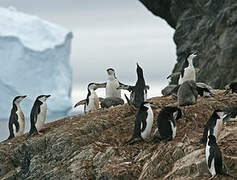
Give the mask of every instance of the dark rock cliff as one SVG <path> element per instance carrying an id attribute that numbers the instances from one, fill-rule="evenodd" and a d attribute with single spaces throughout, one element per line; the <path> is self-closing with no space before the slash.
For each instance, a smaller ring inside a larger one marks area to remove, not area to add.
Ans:
<path id="1" fill-rule="evenodd" d="M 204 145 L 194 144 L 202 137 L 203 127 L 215 108 L 226 105 L 237 105 L 237 98 L 236 94 L 230 94 L 223 97 L 223 91 L 215 91 L 215 98 L 198 98 L 197 104 L 186 107 L 181 107 L 183 115 L 181 119 L 177 122 L 177 134 L 173 141 L 156 143 L 150 141 L 144 142 L 137 142 L 131 145 L 124 145 L 124 142 L 131 137 L 133 130 L 135 116 L 135 112 L 130 110 L 127 104 L 107 109 L 100 109 L 91 113 L 66 118 L 47 124 L 43 130 L 44 135 L 36 135 L 30 136 L 26 135 L 0 143 L 0 180 L 32 180 L 36 179 L 45 180 L 72 180 L 76 179 L 118 180 L 180 179 L 201 179 L 209 179 L 211 176 L 207 169 L 205 161 L 205 149 Z M 237 177 L 237 121 L 228 121 L 221 133 L 218 144 L 223 154 L 224 163 L 229 173 Z M 159 112 L 162 108 L 168 105 L 177 105 L 177 101 L 170 96 L 168 97 L 156 97 L 151 99 L 155 106 L 153 109 L 155 116 L 152 133 L 157 126 L 156 119 Z M 215 179 L 222 180 L 229 179 L 229 177 L 219 176 Z"/>
<path id="2" fill-rule="evenodd" d="M 186 55 L 191 50 L 197 50 L 200 54 L 199 58 L 194 62 L 194 66 L 199 68 L 202 70 L 197 75 L 197 81 L 203 82 L 208 84 L 215 88 L 223 88 L 228 83 L 232 81 L 237 81 L 237 0 L 140 0 L 152 13 L 166 20 L 171 27 L 175 29 L 174 41 L 177 46 L 177 62 L 172 72 L 180 71 Z M 177 78 L 173 78 L 172 83 L 177 82 Z"/>

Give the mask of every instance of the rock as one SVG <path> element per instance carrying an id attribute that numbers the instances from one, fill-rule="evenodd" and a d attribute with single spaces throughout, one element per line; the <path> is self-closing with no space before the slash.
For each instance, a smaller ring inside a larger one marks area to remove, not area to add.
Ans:
<path id="1" fill-rule="evenodd" d="M 6 141 L 0 143 L 0 179 L 10 180 L 17 179 L 31 180 L 32 179 L 48 179 L 52 180 L 63 179 L 107 179 L 111 180 L 130 179 L 180 179 L 209 179 L 211 176 L 207 169 L 205 161 L 205 146 L 192 142 L 198 142 L 202 135 L 204 125 L 211 115 L 214 109 L 227 105 L 232 106 L 237 105 L 237 98 L 236 94 L 223 95 L 224 91 L 213 90 L 216 94 L 215 98 L 198 98 L 197 103 L 191 106 L 180 107 L 183 114 L 181 119 L 177 123 L 177 129 L 176 136 L 172 141 L 156 143 L 150 141 L 146 142 L 140 141 L 130 145 L 124 145 L 124 143 L 131 135 L 134 125 L 134 120 L 136 112 L 132 112 L 127 104 L 108 109 L 100 109 L 90 113 L 69 117 L 47 124 L 43 130 L 44 134 L 30 136 L 26 135 Z M 227 121 L 225 126 L 221 132 L 218 144 L 223 154 L 224 163 L 228 172 L 237 177 L 237 133 L 237 121 Z M 177 104 L 175 100 L 169 97 L 155 97 L 151 99 L 154 106 L 154 114 L 156 118 L 159 111 L 166 106 Z M 220 176 L 215 179 L 225 180 L 228 177 Z M 157 124 L 153 123 L 153 131 L 157 128 Z"/>
<path id="2" fill-rule="evenodd" d="M 122 105 L 124 104 L 124 100 L 122 98 L 114 97 L 108 97 L 102 100 L 100 104 L 102 108 L 108 108 L 113 106 Z"/>
<path id="3" fill-rule="evenodd" d="M 197 75 L 197 81 L 203 82 L 216 89 L 219 88 L 224 88 L 225 85 L 233 81 L 237 80 L 236 68 L 237 64 L 236 58 L 237 38 L 236 32 L 237 18 L 237 0 L 231 0 L 226 1 L 222 0 L 194 0 L 190 1 L 174 0 L 140 0 L 153 14 L 162 18 L 167 21 L 170 26 L 175 29 L 174 40 L 177 47 L 177 63 L 172 72 L 177 72 L 181 70 L 182 64 L 184 63 L 186 55 L 190 50 L 197 50 L 200 54 L 199 59 L 194 62 L 194 66 L 200 69 L 200 71 Z M 177 84 L 178 78 L 172 78 L 171 84 Z"/>
<path id="4" fill-rule="evenodd" d="M 162 88 L 162 92 L 161 90 L 162 95 L 167 96 L 172 95 L 173 91 L 175 94 L 174 89 L 178 86 L 176 85 L 171 84 L 171 85 L 166 86 L 163 90 Z"/>
<path id="5" fill-rule="evenodd" d="M 71 107 L 72 72 L 69 60 L 70 56 L 72 33 L 66 29 L 50 23 L 37 17 L 20 12 L 12 8 L 1 8 L 0 9 L 1 20 L 0 25 L 1 32 L 0 33 L 0 75 L 0 88 L 2 93 L 0 95 L 0 101 L 2 104 L 0 107 L 0 119 L 8 119 L 14 97 L 18 95 L 28 95 L 22 104 L 22 109 L 26 117 L 30 112 L 36 97 L 42 94 L 51 94 L 51 98 L 47 101 L 48 105 L 48 115 L 52 116 L 60 114 L 64 116 Z"/>

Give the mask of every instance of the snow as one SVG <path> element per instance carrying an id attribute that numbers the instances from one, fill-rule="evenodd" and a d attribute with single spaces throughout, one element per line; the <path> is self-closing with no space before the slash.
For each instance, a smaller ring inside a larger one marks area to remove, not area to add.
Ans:
<path id="1" fill-rule="evenodd" d="M 27 98 L 22 101 L 21 106 L 26 117 L 29 117 L 30 112 L 36 97 L 42 94 L 49 94 L 52 96 L 47 100 L 48 108 L 48 114 L 53 116 L 66 113 L 72 106 L 71 98 L 72 78 L 72 70 L 69 61 L 70 57 L 72 33 L 70 31 L 41 19 L 35 16 L 29 15 L 19 12 L 13 8 L 0 8 L 0 14 L 1 18 L 0 23 L 0 90 L 0 119 L 8 119 L 9 117 L 13 98 L 18 95 L 27 95 Z"/>

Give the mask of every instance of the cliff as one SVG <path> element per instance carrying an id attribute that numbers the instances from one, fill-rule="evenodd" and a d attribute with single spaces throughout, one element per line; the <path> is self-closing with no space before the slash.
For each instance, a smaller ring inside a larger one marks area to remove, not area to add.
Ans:
<path id="1" fill-rule="evenodd" d="M 177 47 L 177 62 L 172 72 L 180 71 L 187 53 L 191 50 L 197 50 L 199 53 L 199 58 L 194 62 L 194 66 L 200 68 L 201 71 L 197 74 L 197 81 L 203 82 L 210 85 L 215 88 L 222 88 L 229 83 L 237 80 L 237 70 L 236 72 L 237 60 L 236 52 L 237 44 L 237 37 L 236 33 L 237 29 L 237 0 L 227 0 L 229 1 L 221 0 L 140 0 L 153 14 L 162 18 L 167 21 L 170 26 L 175 29 L 174 40 Z M 172 83 L 177 82 L 177 78 L 173 78 Z"/>
<path id="2" fill-rule="evenodd" d="M 237 95 L 231 94 L 223 97 L 223 91 L 213 91 L 216 95 L 215 98 L 199 98 L 197 104 L 185 107 L 181 107 L 183 114 L 182 118 L 177 123 L 177 135 L 173 141 L 157 143 L 150 141 L 144 142 L 140 141 L 131 145 L 123 145 L 125 141 L 131 137 L 133 130 L 135 116 L 135 112 L 131 111 L 127 104 L 107 109 L 100 109 L 91 113 L 70 117 L 46 124 L 42 135 L 27 136 L 29 134 L 0 143 L 0 179 L 8 180 L 17 179 L 17 180 L 44 179 L 56 180 L 61 179 L 98 179 L 103 180 L 134 179 L 203 179 L 207 179 L 211 177 L 207 169 L 205 161 L 205 146 L 193 143 L 198 142 L 202 135 L 204 125 L 216 107 L 227 105 L 237 105 Z M 218 143 L 223 154 L 225 166 L 230 174 L 237 176 L 237 121 L 228 121 L 221 133 L 220 139 Z M 156 97 L 151 99 L 154 104 L 155 121 L 153 125 L 153 131 L 157 127 L 156 120 L 159 110 L 167 105 L 177 105 L 177 101 L 170 96 L 168 97 Z M 220 176 L 214 179 L 228 179 L 224 176 Z"/>

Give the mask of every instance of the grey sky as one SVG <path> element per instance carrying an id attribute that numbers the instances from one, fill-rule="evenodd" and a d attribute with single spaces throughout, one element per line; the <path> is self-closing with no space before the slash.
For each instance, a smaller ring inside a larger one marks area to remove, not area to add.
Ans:
<path id="1" fill-rule="evenodd" d="M 166 77 L 171 71 L 175 63 L 176 58 L 175 51 L 175 46 L 173 42 L 173 36 L 174 30 L 168 26 L 166 22 L 153 15 L 137 0 L 102 0 L 98 1 L 92 0 L 43 0 L 39 1 L 29 0 L 1 0 L 0 5 L 5 7 L 12 6 L 18 10 L 27 13 L 36 15 L 44 19 L 67 28 L 73 32 L 71 63 L 73 68 L 73 91 L 83 91 L 80 95 L 85 97 L 86 86 L 90 81 L 103 82 L 107 79 L 105 70 L 109 67 L 113 67 L 116 71 L 117 76 L 119 80 L 125 83 L 134 84 L 136 79 L 136 61 L 143 67 L 147 84 L 152 84 L 157 85 L 161 83 L 167 82 Z"/>

